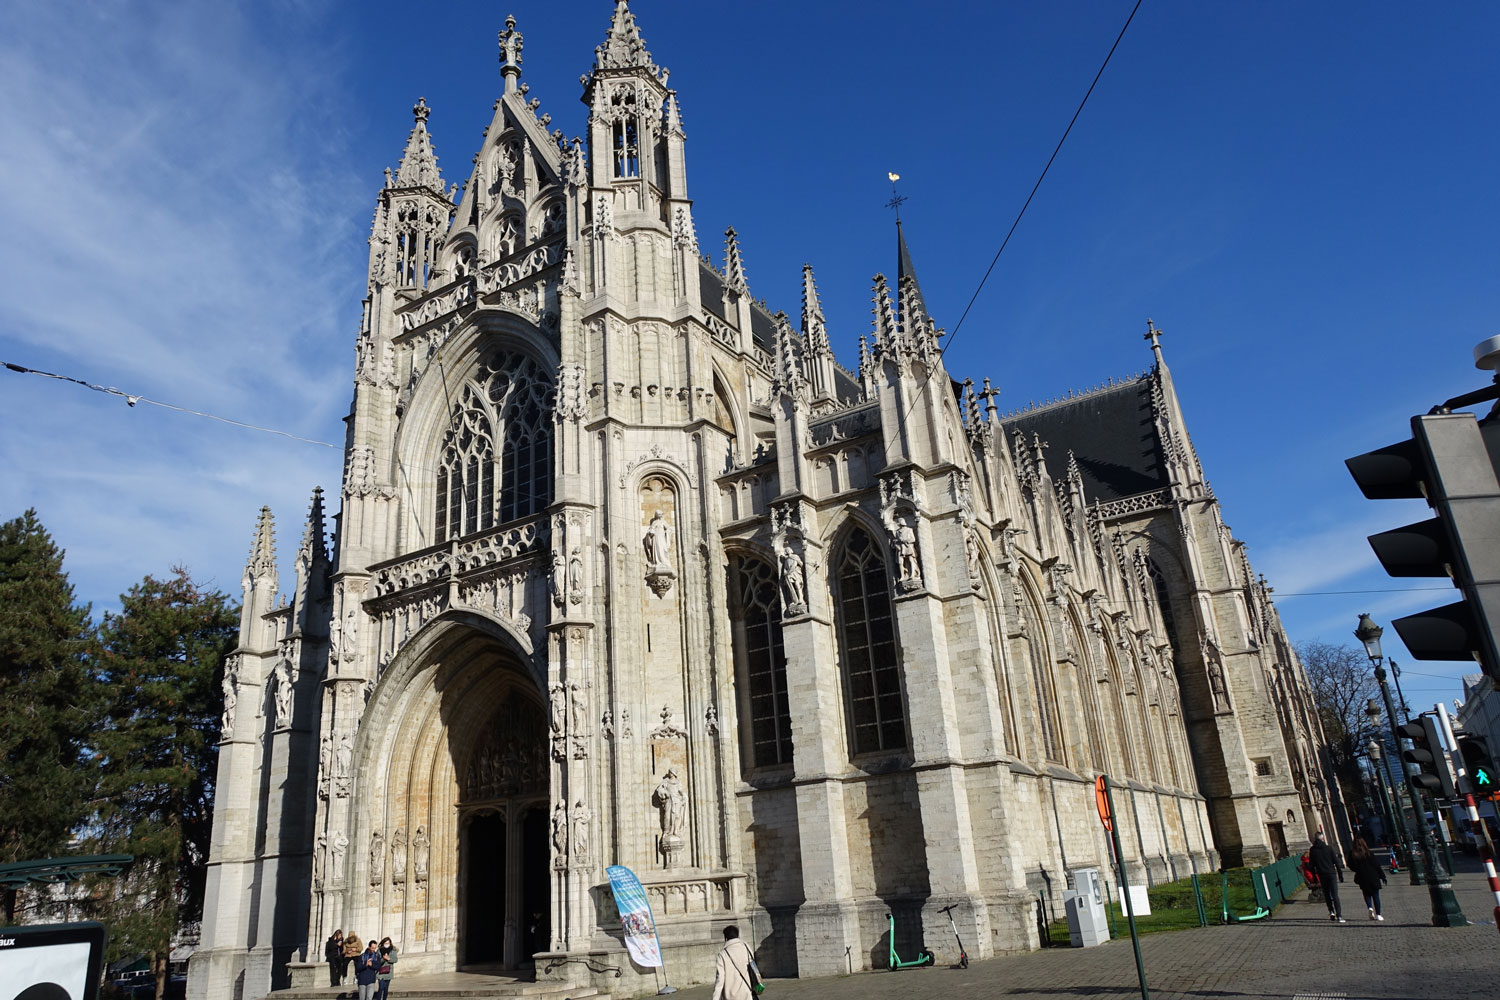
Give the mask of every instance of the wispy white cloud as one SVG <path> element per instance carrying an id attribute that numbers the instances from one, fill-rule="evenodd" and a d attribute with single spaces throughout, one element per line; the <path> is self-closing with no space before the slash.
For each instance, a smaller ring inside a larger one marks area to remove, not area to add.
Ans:
<path id="1" fill-rule="evenodd" d="M 368 185 L 355 184 L 334 123 L 340 89 L 336 52 L 310 58 L 307 47 L 321 44 L 315 7 L 275 6 L 279 30 L 269 33 L 237 4 L 52 4 L 22 1 L 0 12 L 0 124 L 8 140 L 0 164 L 0 265 L 7 291 L 0 301 L 0 351 L 6 360 L 111 384 L 171 402 L 340 444 L 348 390 L 352 327 L 361 277 L 351 264 Z M 283 516 L 283 554 L 294 546 L 311 484 L 337 489 L 338 452 L 91 394 L 79 388 L 5 372 L 0 387 L 0 418 L 9 430 L 0 443 L 0 517 L 34 505 L 69 553 L 68 567 L 83 598 L 103 603 L 142 575 L 180 562 L 234 590 L 256 508 L 272 502 Z"/>

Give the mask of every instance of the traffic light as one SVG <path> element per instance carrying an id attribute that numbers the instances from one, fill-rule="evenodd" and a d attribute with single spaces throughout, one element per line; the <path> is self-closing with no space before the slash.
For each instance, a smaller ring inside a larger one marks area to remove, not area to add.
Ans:
<path id="1" fill-rule="evenodd" d="M 1454 799 L 1457 795 L 1453 774 L 1446 755 L 1443 751 L 1436 720 L 1429 716 L 1422 716 L 1398 727 L 1397 732 L 1400 737 L 1410 740 L 1413 747 L 1402 752 L 1402 759 L 1409 765 L 1415 766 L 1416 770 L 1411 774 L 1413 782 L 1432 794 Z"/>
<path id="2" fill-rule="evenodd" d="M 1500 777 L 1496 772 L 1495 767 L 1485 740 L 1477 736 L 1464 734 L 1456 737 L 1459 752 L 1463 761 L 1468 780 L 1476 795 L 1484 797 L 1494 794 L 1497 790 L 1497 781 Z"/>
<path id="3" fill-rule="evenodd" d="M 1494 634 L 1500 625 L 1500 483 L 1497 479 L 1495 458 L 1500 455 L 1500 420 L 1477 421 L 1472 413 L 1460 412 L 1412 417 L 1413 438 L 1346 460 L 1346 466 L 1367 499 L 1424 498 L 1436 515 L 1428 520 L 1369 536 L 1372 549 L 1391 576 L 1449 577 L 1462 592 L 1464 600 L 1392 621 L 1408 650 L 1418 659 L 1460 660 L 1477 659 L 1486 673 L 1500 681 L 1500 651 Z"/>

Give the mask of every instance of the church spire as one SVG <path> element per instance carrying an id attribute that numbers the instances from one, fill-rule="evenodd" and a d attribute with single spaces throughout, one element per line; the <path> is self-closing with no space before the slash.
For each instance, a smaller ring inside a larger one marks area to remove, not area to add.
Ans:
<path id="1" fill-rule="evenodd" d="M 420 98 L 413 108 L 414 125 L 409 135 L 395 179 L 395 186 L 402 188 L 428 188 L 440 197 L 444 195 L 443 182 L 426 124 L 430 111 L 424 98 Z"/>
<path id="2" fill-rule="evenodd" d="M 910 323 L 912 318 L 908 314 L 908 309 L 923 316 L 928 317 L 927 309 L 918 284 L 915 270 L 907 244 L 905 240 L 901 222 L 898 217 L 896 225 L 898 238 L 898 266 L 896 280 L 898 293 L 903 293 L 903 301 L 901 305 L 901 319 L 903 323 Z M 910 286 L 909 302 L 904 300 L 909 296 L 905 295 L 908 278 Z"/>

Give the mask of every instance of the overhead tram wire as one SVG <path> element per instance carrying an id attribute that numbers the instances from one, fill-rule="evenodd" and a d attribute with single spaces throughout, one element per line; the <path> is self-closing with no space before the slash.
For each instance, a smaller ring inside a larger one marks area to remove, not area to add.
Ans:
<path id="1" fill-rule="evenodd" d="M 310 444 L 335 449 L 340 446 L 319 440 L 309 438 L 278 429 L 258 425 L 150 398 L 139 394 L 129 393 L 116 387 L 99 385 L 76 377 L 34 369 L 9 362 L 0 362 L 7 369 L 20 374 L 30 374 L 75 384 L 94 391 L 124 398 L 129 406 L 133 407 L 140 402 L 217 421 L 247 429 L 273 434 Z"/>
<path id="2" fill-rule="evenodd" d="M 945 355 L 974 305 L 1013 235 L 1066 141 L 1144 0 L 1137 0 L 1066 128 L 975 290 L 959 319 L 948 335 L 947 342 L 939 351 L 940 358 Z M 932 378 L 929 372 L 928 382 Z"/>

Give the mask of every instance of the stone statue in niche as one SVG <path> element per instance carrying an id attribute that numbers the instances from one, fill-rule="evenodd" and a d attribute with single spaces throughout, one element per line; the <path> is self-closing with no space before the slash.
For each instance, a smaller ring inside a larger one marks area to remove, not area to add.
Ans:
<path id="1" fill-rule="evenodd" d="M 803 614 L 807 611 L 804 561 L 794 544 L 788 544 L 781 553 L 781 568 L 784 604 L 784 613 L 789 617 Z"/>
<path id="2" fill-rule="evenodd" d="M 551 820 L 551 836 L 557 867 L 562 868 L 566 866 L 566 859 L 568 840 L 568 817 L 565 802 L 559 801 L 555 806 Z"/>
<path id="3" fill-rule="evenodd" d="M 407 865 L 407 849 L 406 836 L 403 828 L 398 827 L 392 835 L 391 844 L 392 876 L 394 881 L 399 884 L 405 881 Z"/>
<path id="4" fill-rule="evenodd" d="M 340 831 L 335 831 L 329 842 L 330 852 L 330 858 L 328 871 L 330 884 L 337 886 L 343 884 L 344 859 L 349 843 L 348 838 Z"/>
<path id="5" fill-rule="evenodd" d="M 278 660 L 273 672 L 273 690 L 276 728 L 287 728 L 290 724 L 293 691 L 289 660 L 284 657 Z"/>
<path id="6" fill-rule="evenodd" d="M 369 883 L 372 889 L 378 889 L 382 882 L 384 874 L 384 840 L 381 832 L 377 831 L 372 834 L 369 851 Z"/>
<path id="7" fill-rule="evenodd" d="M 329 626 L 329 664 L 336 664 L 340 658 L 340 649 L 341 629 L 339 617 L 335 614 L 331 619 Z"/>
<path id="8" fill-rule="evenodd" d="M 1215 713 L 1225 713 L 1231 710 L 1222 652 L 1213 636 L 1200 633 L 1200 641 L 1208 677 Z"/>
<path id="9" fill-rule="evenodd" d="M 671 557 L 670 525 L 661 511 L 657 510 L 649 523 L 643 539 L 643 547 L 647 568 L 647 583 L 658 597 L 664 596 L 670 589 L 675 578 Z"/>
<path id="10" fill-rule="evenodd" d="M 560 609 L 565 605 L 565 583 L 566 563 L 564 555 L 559 551 L 554 551 L 552 557 L 552 567 L 550 581 L 550 592 L 553 603 Z"/>
<path id="11" fill-rule="evenodd" d="M 917 550 L 916 532 L 908 516 L 897 513 L 894 505 L 885 509 L 883 519 L 897 558 L 897 577 L 902 591 L 917 590 L 923 582 Z"/>
<path id="12" fill-rule="evenodd" d="M 331 780 L 332 748 L 332 739 L 330 734 L 324 734 L 320 740 L 319 751 L 319 763 L 317 779 L 317 793 L 319 798 L 327 800 L 329 794 L 328 787 Z"/>
<path id="13" fill-rule="evenodd" d="M 575 605 L 581 604 L 583 599 L 583 563 L 580 546 L 575 544 L 570 553 L 568 561 L 568 600 Z"/>
<path id="14" fill-rule="evenodd" d="M 347 797 L 349 793 L 352 774 L 353 736 L 349 731 L 340 735 L 338 747 L 335 751 L 335 779 L 337 795 L 341 797 Z"/>
<path id="15" fill-rule="evenodd" d="M 237 704 L 237 678 L 232 663 L 225 671 L 222 683 L 223 701 L 223 712 L 221 720 L 221 740 L 230 740 L 233 736 L 234 717 Z"/>
<path id="16" fill-rule="evenodd" d="M 572 733 L 576 736 L 583 736 L 588 734 L 588 716 L 587 695 L 582 685 L 574 682 L 569 685 L 569 690 L 571 706 L 571 715 Z"/>
<path id="17" fill-rule="evenodd" d="M 573 812 L 573 853 L 576 860 L 587 861 L 589 850 L 589 815 L 580 799 L 575 805 Z"/>
<path id="18" fill-rule="evenodd" d="M 681 834 L 686 819 L 687 797 L 675 767 L 669 767 L 653 794 L 653 802 L 658 808 L 661 831 L 660 849 L 666 868 L 676 868 L 683 846 Z"/>
<path id="19" fill-rule="evenodd" d="M 353 661 L 356 657 L 358 646 L 357 640 L 358 630 L 358 614 L 356 609 L 350 608 L 346 613 L 341 650 L 341 659 L 345 662 Z"/>
<path id="20" fill-rule="evenodd" d="M 313 855 L 313 883 L 315 888 L 321 888 L 324 882 L 325 872 L 326 853 L 328 844 L 327 834 L 318 834 Z"/>
<path id="21" fill-rule="evenodd" d="M 420 885 L 427 881 L 430 855 L 430 841 L 424 826 L 419 825 L 416 829 L 411 845 L 413 871 L 416 883 Z"/>
<path id="22" fill-rule="evenodd" d="M 982 585 L 981 560 L 981 552 L 975 529 L 972 524 L 964 527 L 964 540 L 967 569 L 972 588 L 978 590 Z"/>
<path id="23" fill-rule="evenodd" d="M 565 731 L 567 706 L 564 694 L 564 686 L 560 683 L 555 683 L 549 688 L 550 700 L 549 710 L 551 730 L 556 735 L 562 735 Z"/>

